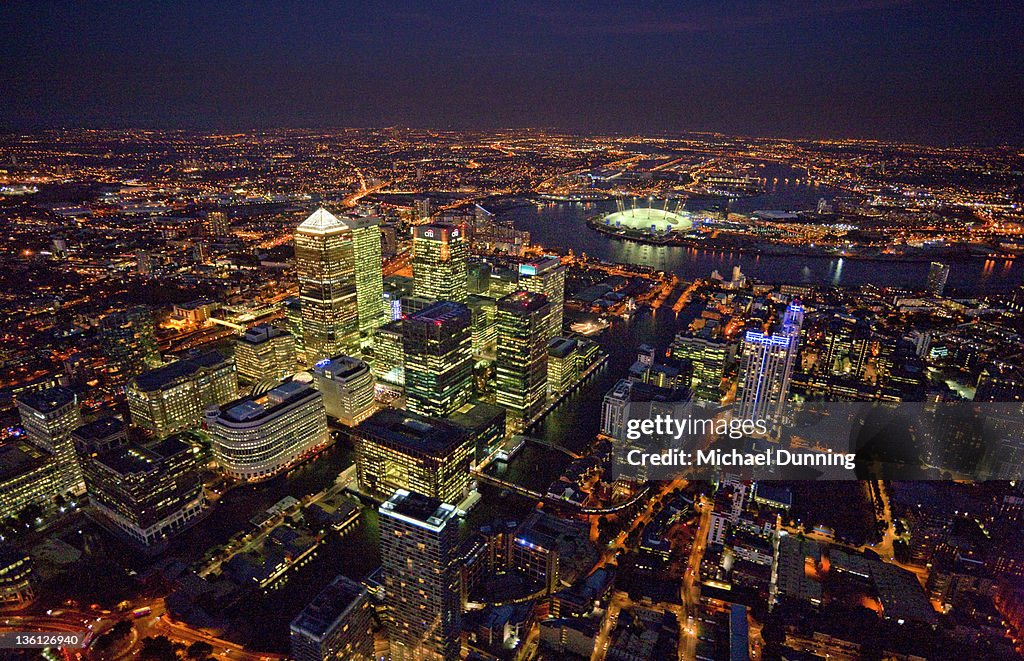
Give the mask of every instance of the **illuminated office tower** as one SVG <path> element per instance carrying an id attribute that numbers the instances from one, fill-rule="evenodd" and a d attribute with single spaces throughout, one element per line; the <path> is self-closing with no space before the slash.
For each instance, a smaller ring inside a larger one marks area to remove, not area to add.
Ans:
<path id="1" fill-rule="evenodd" d="M 468 292 L 467 248 L 461 227 L 437 223 L 432 223 L 414 227 L 412 268 L 414 280 L 414 296 L 427 299 L 465 302 Z"/>
<path id="2" fill-rule="evenodd" d="M 371 364 L 374 375 L 378 381 L 400 389 L 405 387 L 405 357 L 403 342 L 402 320 L 396 320 L 388 323 L 374 331 L 374 357 Z"/>
<path id="3" fill-rule="evenodd" d="M 554 394 L 560 394 L 565 392 L 575 384 L 578 379 L 579 372 L 578 367 L 578 342 L 574 339 L 561 337 L 557 337 L 548 342 L 548 391 Z"/>
<path id="4" fill-rule="evenodd" d="M 137 306 L 123 311 L 111 313 L 102 318 L 100 322 L 100 347 L 107 360 L 107 379 L 111 384 L 120 385 L 132 377 L 146 370 L 160 359 L 154 335 L 154 325 L 151 312 L 145 307 Z"/>
<path id="5" fill-rule="evenodd" d="M 211 237 L 224 237 L 228 235 L 230 226 L 227 216 L 224 212 L 218 211 L 212 211 L 207 214 L 204 220 L 203 225 L 204 235 Z"/>
<path id="6" fill-rule="evenodd" d="M 318 362 L 313 369 L 314 386 L 321 392 L 326 410 L 328 415 L 346 426 L 353 426 L 369 417 L 375 410 L 374 394 L 375 380 L 367 364 L 361 360 L 350 356 L 340 355 Z"/>
<path id="7" fill-rule="evenodd" d="M 405 366 L 405 386 L 408 410 L 426 416 L 441 417 L 451 415 L 468 401 L 472 393 L 472 346 L 471 313 L 466 305 L 449 301 L 438 301 L 403 320 L 402 325 Z"/>
<path id="8" fill-rule="evenodd" d="M 295 251 L 299 283 L 306 362 L 311 365 L 318 361 L 338 354 L 359 355 L 359 327 L 355 269 L 354 241 L 351 228 L 321 207 L 299 225 L 295 234 Z"/>
<path id="9" fill-rule="evenodd" d="M 690 361 L 693 367 L 693 375 L 689 386 L 693 388 L 693 400 L 702 402 L 720 403 L 722 398 L 721 383 L 728 365 L 735 356 L 735 345 L 722 338 L 713 337 L 709 334 L 691 335 L 680 333 L 675 338 L 671 347 L 671 356 L 676 359 Z"/>
<path id="10" fill-rule="evenodd" d="M 548 323 L 547 340 L 553 339 L 562 333 L 566 268 L 558 256 L 545 256 L 519 265 L 519 289 L 546 295 L 551 306 Z"/>
<path id="11" fill-rule="evenodd" d="M 862 376 L 870 353 L 871 335 L 869 326 L 851 317 L 836 315 L 829 322 L 825 337 L 824 350 L 822 354 L 822 371 L 829 374 L 852 374 L 858 377 Z"/>
<path id="12" fill-rule="evenodd" d="M 66 471 L 62 471 L 57 459 L 53 454 L 26 441 L 19 439 L 0 444 L 0 520 L 18 516 L 27 506 L 34 505 L 43 506 L 52 502 L 55 496 L 66 494 L 68 481 Z"/>
<path id="13" fill-rule="evenodd" d="M 374 613 L 368 590 L 360 584 L 342 575 L 338 576 L 316 596 L 290 624 L 290 633 L 292 657 L 297 661 L 374 661 Z"/>
<path id="14" fill-rule="evenodd" d="M 232 478 L 245 481 L 258 481 L 267 479 L 311 456 L 328 445 L 330 440 L 326 414 L 321 393 L 308 385 L 297 381 L 291 381 L 282 384 L 266 393 L 236 400 L 219 407 L 211 407 L 205 412 L 206 427 L 212 437 L 213 455 L 221 469 Z"/>
<path id="15" fill-rule="evenodd" d="M 360 334 L 365 337 L 370 337 L 375 329 L 384 324 L 387 320 L 383 297 L 383 286 L 380 219 L 372 214 L 363 216 L 346 216 L 341 219 L 352 231 L 354 250 L 356 293 Z"/>
<path id="16" fill-rule="evenodd" d="M 803 307 L 798 303 L 791 303 L 786 310 L 780 332 L 767 335 L 758 331 L 748 331 L 745 336 L 736 397 L 738 403 L 737 418 L 745 420 L 764 420 L 779 421 L 782 417 L 784 405 L 788 395 L 790 378 L 797 359 L 800 333 L 803 320 Z"/>
<path id="17" fill-rule="evenodd" d="M 78 491 L 85 485 L 71 435 L 74 429 L 81 425 L 81 416 L 76 396 L 73 392 L 64 388 L 55 387 L 42 390 L 26 392 L 17 396 L 17 403 L 22 425 L 29 439 L 32 443 L 53 455 L 58 464 L 62 478 L 59 492 Z"/>
<path id="18" fill-rule="evenodd" d="M 159 438 L 200 425 L 205 407 L 227 403 L 239 395 L 234 359 L 226 358 L 215 350 L 189 357 L 139 375 L 128 384 L 127 397 L 131 421 L 136 426 L 150 431 Z"/>
<path id="19" fill-rule="evenodd" d="M 461 621 L 459 578 L 457 560 L 459 541 L 456 507 L 436 499 L 404 490 L 399 490 L 380 506 L 379 515 L 381 560 L 386 606 L 392 618 L 387 629 L 392 661 L 453 661 L 459 658 Z"/>
<path id="20" fill-rule="evenodd" d="M 281 302 L 282 310 L 284 314 L 284 327 L 292 336 L 296 351 L 297 360 L 304 362 L 305 358 L 304 334 L 302 320 L 302 309 L 301 300 L 297 297 L 290 297 Z"/>
<path id="21" fill-rule="evenodd" d="M 200 515 L 206 504 L 201 475 L 201 465 L 195 448 L 181 437 L 173 436 L 145 445 L 128 441 L 126 436 L 120 445 L 103 448 L 82 447 L 82 461 L 90 502 L 104 519 L 139 544 L 151 546 L 162 542 L 184 529 Z"/>
<path id="22" fill-rule="evenodd" d="M 280 380 L 295 373 L 297 357 L 294 338 L 288 331 L 266 324 L 260 324 L 249 329 L 240 337 L 235 340 L 235 351 L 234 355 L 238 374 L 243 380 L 254 383 L 267 379 Z"/>
<path id="23" fill-rule="evenodd" d="M 467 300 L 467 304 L 470 309 L 472 318 L 472 353 L 474 357 L 492 356 L 494 351 L 497 337 L 496 316 L 496 300 L 489 297 L 470 295 Z"/>
<path id="24" fill-rule="evenodd" d="M 445 420 L 430 418 L 395 409 L 382 409 L 353 429 L 352 437 L 356 455 L 357 477 L 361 488 L 369 493 L 383 497 L 397 489 L 410 489 L 426 495 L 457 503 L 462 501 L 468 493 L 471 476 L 469 470 L 474 457 L 476 440 L 471 431 Z"/>
<path id="25" fill-rule="evenodd" d="M 935 261 L 930 263 L 926 286 L 927 291 L 936 296 L 943 295 L 950 272 L 950 265 Z"/>
<path id="26" fill-rule="evenodd" d="M 497 403 L 509 410 L 509 418 L 513 427 L 521 427 L 540 413 L 546 400 L 547 380 L 548 341 L 547 336 L 550 305 L 545 294 L 518 291 L 499 300 L 497 306 L 497 322 L 498 332 L 496 365 L 497 383 Z"/>

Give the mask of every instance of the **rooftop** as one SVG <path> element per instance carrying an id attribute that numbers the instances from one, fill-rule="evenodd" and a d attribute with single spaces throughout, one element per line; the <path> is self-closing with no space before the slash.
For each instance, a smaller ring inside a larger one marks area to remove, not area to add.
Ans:
<path id="1" fill-rule="evenodd" d="M 368 371 L 369 368 L 365 362 L 357 358 L 346 355 L 338 355 L 331 358 L 322 360 L 316 363 L 313 369 L 314 373 L 323 374 L 329 378 L 338 379 L 344 379 L 363 372 Z"/>
<path id="2" fill-rule="evenodd" d="M 309 603 L 291 623 L 291 630 L 318 639 L 322 639 L 367 591 L 363 586 L 340 574 Z"/>
<path id="3" fill-rule="evenodd" d="M 465 441 L 467 434 L 465 430 L 447 421 L 418 415 L 411 412 L 394 409 L 382 409 L 355 427 L 355 434 L 364 438 L 382 439 L 405 450 L 432 455 L 444 455 L 451 448 Z"/>
<path id="4" fill-rule="evenodd" d="M 296 381 L 288 381 L 257 397 L 248 397 L 235 400 L 219 408 L 218 420 L 237 423 L 254 421 L 267 416 L 286 406 L 301 400 L 312 395 L 319 395 L 318 391 L 304 383 Z"/>
<path id="5" fill-rule="evenodd" d="M 538 311 L 548 305 L 548 300 L 547 296 L 543 294 L 524 291 L 517 291 L 500 299 L 497 304 L 498 309 L 515 313 L 530 312 Z"/>
<path id="6" fill-rule="evenodd" d="M 262 323 L 248 329 L 238 340 L 249 344 L 261 344 L 271 339 L 286 335 L 291 335 L 288 331 L 266 323 Z"/>
<path id="7" fill-rule="evenodd" d="M 339 218 L 325 209 L 320 207 L 298 226 L 298 231 L 308 234 L 325 234 L 331 232 L 349 230 L 348 226 L 342 222 Z"/>
<path id="8" fill-rule="evenodd" d="M 381 514 L 394 516 L 439 531 L 452 519 L 456 516 L 456 508 L 452 505 L 444 503 L 441 500 L 399 488 L 390 499 L 382 504 L 380 508 Z"/>
<path id="9" fill-rule="evenodd" d="M 560 358 L 564 358 L 570 355 L 577 346 L 577 341 L 572 338 L 556 337 L 551 340 L 548 345 L 548 352 L 549 356 L 554 356 Z"/>
<path id="10" fill-rule="evenodd" d="M 61 387 L 54 387 L 41 390 L 30 391 L 17 395 L 17 402 L 41 413 L 50 413 L 75 401 L 75 396 L 72 391 Z"/>
<path id="11" fill-rule="evenodd" d="M 153 391 L 161 389 L 180 379 L 191 375 L 202 369 L 207 369 L 223 365 L 228 359 L 216 351 L 211 351 L 191 356 L 143 373 L 135 377 L 135 384 L 142 391 Z"/>

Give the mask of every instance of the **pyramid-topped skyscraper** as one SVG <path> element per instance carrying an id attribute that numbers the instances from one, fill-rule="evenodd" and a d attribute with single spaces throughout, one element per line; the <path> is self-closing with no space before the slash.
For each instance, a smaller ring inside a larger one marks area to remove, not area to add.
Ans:
<path id="1" fill-rule="evenodd" d="M 298 274 L 304 344 L 307 365 L 340 354 L 358 356 L 360 346 L 355 271 L 355 253 L 352 229 L 337 217 L 323 208 L 319 208 L 297 227 L 295 238 L 295 252 Z"/>

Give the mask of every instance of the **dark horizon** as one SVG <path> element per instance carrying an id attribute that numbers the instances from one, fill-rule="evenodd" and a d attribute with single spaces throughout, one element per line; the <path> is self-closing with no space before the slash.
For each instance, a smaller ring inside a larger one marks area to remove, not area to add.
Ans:
<path id="1" fill-rule="evenodd" d="M 1019 39 L 1024 10 L 1018 3 L 984 2 L 968 6 L 925 0 L 844 0 L 823 5 L 736 0 L 725 7 L 697 3 L 601 4 L 586 8 L 538 3 L 483 9 L 463 2 L 425 10 L 414 4 L 346 7 L 320 2 L 281 6 L 261 1 L 240 7 L 150 3 L 131 5 L 9 2 L 0 9 L 8 37 L 0 45 L 1 129 L 19 132 L 61 127 L 176 128 L 191 130 L 251 130 L 288 127 L 420 126 L 454 130 L 488 130 L 516 125 L 598 133 L 703 132 L 796 139 L 863 139 L 925 144 L 1019 144 L 1024 126 L 1017 93 L 1024 85 L 1024 50 Z"/>

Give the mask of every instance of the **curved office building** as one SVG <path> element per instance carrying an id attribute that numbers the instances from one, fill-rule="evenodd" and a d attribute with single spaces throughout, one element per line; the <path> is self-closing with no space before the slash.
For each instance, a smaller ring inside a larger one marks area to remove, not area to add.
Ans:
<path id="1" fill-rule="evenodd" d="M 206 414 L 207 428 L 212 437 L 213 455 L 221 468 L 228 476 L 245 481 L 257 481 L 267 479 L 292 466 L 328 445 L 329 437 L 326 412 L 320 392 L 304 383 L 292 381 L 282 384 L 261 395 L 240 399 L 221 407 L 211 407 Z"/>

